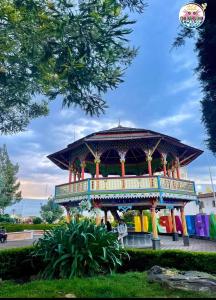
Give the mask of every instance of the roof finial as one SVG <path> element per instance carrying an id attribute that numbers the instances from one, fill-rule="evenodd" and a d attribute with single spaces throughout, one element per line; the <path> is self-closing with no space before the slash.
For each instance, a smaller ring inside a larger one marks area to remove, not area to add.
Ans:
<path id="1" fill-rule="evenodd" d="M 119 119 L 119 122 L 118 127 L 121 127 L 120 121 L 120 117 Z"/>

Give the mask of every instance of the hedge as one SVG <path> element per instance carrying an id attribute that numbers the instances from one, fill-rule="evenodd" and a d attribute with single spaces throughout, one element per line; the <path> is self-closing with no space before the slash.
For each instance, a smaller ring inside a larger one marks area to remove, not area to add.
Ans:
<path id="1" fill-rule="evenodd" d="M 25 230 L 48 230 L 58 225 L 52 224 L 16 224 L 0 223 L 0 227 L 5 227 L 6 231 L 9 232 L 19 232 Z"/>
<path id="2" fill-rule="evenodd" d="M 178 250 L 152 250 L 131 249 L 127 250 L 130 256 L 130 260 L 125 261 L 122 267 L 118 271 L 120 272 L 137 271 L 141 272 L 150 269 L 153 265 L 158 265 L 163 267 L 176 268 L 180 270 L 193 270 L 207 272 L 212 274 L 216 273 L 216 253 L 204 252 L 189 252 Z M 34 246 L 28 246 L 30 247 L 16 248 L 0 251 L 0 278 L 5 279 L 28 278 L 32 275 L 36 275 L 43 267 L 43 263 L 40 259 L 31 257 L 30 254 Z"/>
<path id="3" fill-rule="evenodd" d="M 216 273 L 216 253 L 212 252 L 196 252 L 177 250 L 151 250 L 133 249 L 129 249 L 128 252 L 130 256 L 130 260 L 125 261 L 123 265 L 119 271 L 123 272 L 132 271 L 144 271 L 150 269 L 152 266 L 157 265 L 164 267 L 175 268 L 181 270 L 193 270 L 211 273 Z"/>
<path id="4" fill-rule="evenodd" d="M 0 278 L 5 280 L 6 279 L 13 279 L 22 278 L 22 279 L 26 278 L 28 279 L 31 275 L 35 275 L 39 272 L 43 265 L 41 261 L 37 258 L 33 257 L 31 257 L 30 252 L 32 251 L 33 247 L 34 246 L 28 246 L 30 247 L 14 248 L 0 251 Z"/>

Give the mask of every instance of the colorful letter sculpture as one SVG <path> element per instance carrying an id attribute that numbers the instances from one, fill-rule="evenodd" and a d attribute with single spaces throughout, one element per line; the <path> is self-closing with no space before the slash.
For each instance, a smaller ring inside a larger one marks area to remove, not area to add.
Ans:
<path id="1" fill-rule="evenodd" d="M 191 236 L 204 237 L 216 240 L 216 215 L 212 214 L 210 215 L 199 214 L 195 215 L 187 215 L 186 218 L 188 233 Z M 158 233 L 173 233 L 173 228 L 171 216 L 165 216 L 158 216 L 157 220 Z M 144 232 L 151 232 L 152 228 L 151 215 L 146 213 L 143 217 L 143 226 Z M 182 234 L 183 231 L 182 226 L 181 218 L 177 215 L 175 217 L 176 225 L 176 229 L 178 233 Z M 139 216 L 134 216 L 135 228 L 135 232 L 141 232 L 141 221 Z"/>

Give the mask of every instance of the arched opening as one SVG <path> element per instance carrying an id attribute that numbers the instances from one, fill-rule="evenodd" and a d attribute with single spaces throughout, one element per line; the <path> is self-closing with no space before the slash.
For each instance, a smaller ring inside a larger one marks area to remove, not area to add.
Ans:
<path id="1" fill-rule="evenodd" d="M 95 174 L 95 165 L 94 161 L 95 159 L 92 153 L 90 152 L 88 152 L 88 153 L 85 158 L 85 160 L 84 158 L 86 164 L 85 171 L 87 173 L 91 174 L 93 177 Z"/>
<path id="2" fill-rule="evenodd" d="M 153 174 L 157 172 L 162 172 L 163 170 L 163 166 L 161 160 L 161 153 L 156 149 L 153 154 L 152 157 L 152 172 Z"/>
<path id="3" fill-rule="evenodd" d="M 101 174 L 104 176 L 102 177 L 106 177 L 109 175 L 120 175 L 120 156 L 117 150 L 113 149 L 109 149 L 102 153 L 102 154 L 100 158 L 101 162 L 101 167 L 100 165 Z"/>
<path id="4" fill-rule="evenodd" d="M 135 147 L 129 149 L 126 154 L 125 161 L 126 174 L 129 175 L 136 175 L 138 176 L 147 173 L 147 165 L 145 152 L 140 148 L 135 148 Z"/>

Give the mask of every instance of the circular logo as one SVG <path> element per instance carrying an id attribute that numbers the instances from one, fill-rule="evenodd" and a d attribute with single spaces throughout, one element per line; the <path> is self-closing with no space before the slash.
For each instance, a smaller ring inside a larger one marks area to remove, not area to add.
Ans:
<path id="1" fill-rule="evenodd" d="M 204 3 L 201 7 L 199 4 L 192 3 L 191 3 L 184 5 L 180 10 L 179 15 L 179 19 L 182 25 L 187 28 L 196 28 L 200 27 L 203 23 L 205 19 L 205 10 L 206 6 Z"/>

